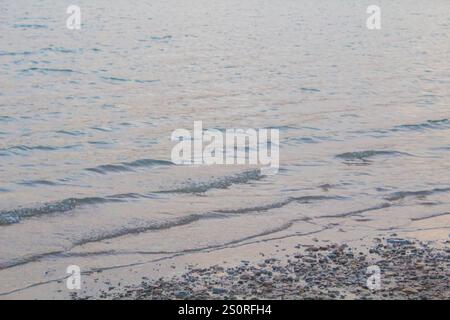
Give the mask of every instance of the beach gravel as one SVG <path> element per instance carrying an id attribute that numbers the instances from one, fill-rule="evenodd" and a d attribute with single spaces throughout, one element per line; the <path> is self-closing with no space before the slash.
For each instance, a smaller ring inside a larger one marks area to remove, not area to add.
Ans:
<path id="1" fill-rule="evenodd" d="M 237 266 L 226 268 L 215 266 L 207 268 L 192 268 L 182 275 L 171 278 L 163 278 L 153 281 L 143 281 L 140 285 L 125 287 L 123 291 L 109 298 L 118 299 L 181 299 L 185 300 L 204 299 L 373 299 L 450 299 L 449 279 L 450 273 L 450 260 L 448 250 L 439 249 L 417 241 L 409 241 L 402 239 L 377 240 L 368 250 L 354 249 L 346 245 L 308 246 L 310 247 L 296 246 L 298 252 L 288 255 L 288 259 L 269 258 L 255 263 L 244 261 Z M 367 280 L 371 276 L 367 267 L 376 265 L 380 271 L 380 287 L 375 289 L 369 289 Z"/>

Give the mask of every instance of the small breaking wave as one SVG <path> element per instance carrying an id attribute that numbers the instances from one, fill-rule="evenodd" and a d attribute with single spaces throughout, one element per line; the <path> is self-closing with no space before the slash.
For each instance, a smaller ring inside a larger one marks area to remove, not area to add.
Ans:
<path id="1" fill-rule="evenodd" d="M 431 195 L 437 193 L 443 193 L 450 192 L 450 188 L 437 188 L 429 190 L 409 191 L 402 191 L 396 192 L 387 197 L 386 199 L 390 201 L 396 201 L 401 200 L 405 198 L 412 197 L 423 197 Z"/>
<path id="2" fill-rule="evenodd" d="M 71 149 L 79 146 L 81 145 L 70 145 L 55 147 L 57 146 L 39 145 L 34 145 L 30 146 L 24 145 L 15 145 L 17 146 L 13 146 L 5 148 L 0 149 L 0 153 L 5 153 L 6 156 L 8 153 L 15 154 L 15 155 L 22 154 L 23 152 L 36 151 L 55 151 L 63 149 Z"/>
<path id="3" fill-rule="evenodd" d="M 300 197 L 290 197 L 284 200 L 264 205 L 252 207 L 235 209 L 225 210 L 218 210 L 214 212 L 222 213 L 243 214 L 243 213 L 258 212 L 268 211 L 274 209 L 278 209 L 290 204 L 294 202 L 301 203 L 307 203 L 315 201 L 330 200 L 343 199 L 343 197 L 333 196 L 304 196 Z"/>
<path id="4" fill-rule="evenodd" d="M 356 162 L 360 162 L 367 163 L 371 161 L 369 159 L 374 157 L 381 156 L 412 156 L 411 154 L 403 152 L 393 150 L 367 150 L 365 151 L 349 152 L 336 155 L 336 158 L 342 159 L 346 161 L 347 163 Z"/>
<path id="5" fill-rule="evenodd" d="M 352 133 L 360 135 L 363 134 L 373 133 L 376 135 L 380 134 L 384 136 L 384 135 L 393 133 L 410 132 L 412 131 L 421 132 L 429 130 L 445 130 L 450 128 L 450 119 L 444 118 L 446 119 L 431 120 L 427 120 L 423 122 L 419 123 L 411 124 L 405 124 L 397 125 L 389 128 L 368 130 L 349 131 Z"/>
<path id="6" fill-rule="evenodd" d="M 367 212 L 375 211 L 391 207 L 391 204 L 387 203 L 382 203 L 382 204 L 367 208 L 342 213 L 338 214 L 332 214 L 322 215 L 317 218 L 343 218 L 351 216 L 357 216 Z"/>
<path id="7" fill-rule="evenodd" d="M 113 239 L 124 236 L 132 234 L 137 234 L 146 232 L 151 231 L 156 231 L 186 225 L 198 221 L 202 219 L 212 218 L 216 218 L 220 217 L 211 213 L 206 213 L 204 214 L 193 214 L 178 218 L 166 221 L 162 221 L 144 222 L 138 226 L 125 227 L 107 232 L 104 232 L 100 234 L 92 235 L 83 239 L 77 241 L 73 243 L 74 246 L 78 246 L 83 245 L 89 243 L 96 242 Z"/>
<path id="8" fill-rule="evenodd" d="M 408 130 L 416 131 L 420 130 L 441 129 L 445 129 L 450 128 L 450 120 L 448 119 L 441 119 L 439 120 L 427 120 L 426 122 L 415 124 L 410 124 L 400 125 L 393 128 L 392 131 L 410 131 Z"/>
<path id="9" fill-rule="evenodd" d="M 37 186 L 41 185 L 50 186 L 55 186 L 59 185 L 58 183 L 47 180 L 26 180 L 28 181 L 23 181 L 18 184 L 29 186 Z"/>
<path id="10" fill-rule="evenodd" d="M 20 208 L 9 210 L 0 211 L 0 226 L 4 226 L 19 223 L 24 219 L 37 216 L 68 212 L 83 206 L 92 205 L 115 202 L 124 202 L 128 199 L 147 198 L 153 198 L 155 194 L 168 193 L 202 193 L 212 189 L 224 189 L 234 184 L 242 184 L 252 180 L 260 180 L 263 176 L 259 170 L 252 170 L 234 176 L 230 176 L 207 182 L 201 183 L 194 183 L 183 188 L 150 192 L 146 194 L 131 193 L 119 194 L 109 196 L 101 197 L 71 198 L 44 204 L 40 206 L 36 207 Z M 146 166 L 150 163 L 154 164 L 156 160 L 147 159 L 143 159 L 127 163 L 128 166 L 133 167 Z M 163 161 L 162 163 L 167 165 L 172 163 Z M 161 163 L 161 160 L 157 160 L 156 163 Z"/>
<path id="11" fill-rule="evenodd" d="M 330 136 L 317 136 L 301 137 L 297 137 L 293 136 L 295 137 L 290 137 L 285 140 L 287 144 L 295 145 L 300 144 L 317 144 L 326 141 L 339 141 L 339 140 Z"/>
<path id="12" fill-rule="evenodd" d="M 89 197 L 85 198 L 71 198 L 60 201 L 50 203 L 46 203 L 42 205 L 37 207 L 21 208 L 14 209 L 12 210 L 0 211 L 0 226 L 4 226 L 19 223 L 22 219 L 36 216 L 67 212 L 81 206 L 99 204 L 109 202 L 118 202 L 123 201 L 118 198 L 110 197 L 106 198 L 98 197 Z"/>
<path id="13" fill-rule="evenodd" d="M 212 189 L 226 189 L 231 186 L 237 184 L 244 184 L 250 181 L 256 181 L 262 179 L 264 176 L 259 169 L 255 169 L 234 175 L 235 176 L 228 176 L 211 180 L 204 182 L 195 182 L 183 187 L 169 190 L 159 191 L 156 193 L 203 193 L 208 191 Z"/>
<path id="14" fill-rule="evenodd" d="M 9 148 L 0 149 L 2 151 L 15 151 L 13 150 L 20 151 L 30 151 L 34 150 L 49 151 L 53 151 L 57 149 L 57 148 L 49 146 L 39 145 L 35 146 L 17 145 L 18 146 L 7 147 Z"/>
<path id="15" fill-rule="evenodd" d="M 126 172 L 135 171 L 132 169 L 141 167 L 164 166 L 170 166 L 175 164 L 170 161 L 151 159 L 140 159 L 130 162 L 123 162 L 119 164 L 112 164 L 102 165 L 92 168 L 88 168 L 85 170 L 95 172 L 101 174 L 107 174 L 113 172 Z"/>

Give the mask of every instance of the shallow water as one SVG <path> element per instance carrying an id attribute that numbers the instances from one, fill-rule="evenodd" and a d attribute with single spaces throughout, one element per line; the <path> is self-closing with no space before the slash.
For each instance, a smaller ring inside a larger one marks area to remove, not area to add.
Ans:
<path id="1" fill-rule="evenodd" d="M 66 2 L 19 0 L 0 4 L 0 266 L 2 270 L 59 256 L 86 244 L 95 245 L 89 255 L 113 255 L 122 251 L 177 252 L 226 245 L 290 228 L 293 221 L 307 225 L 311 220 L 332 217 L 337 225 L 356 215 L 384 208 L 395 208 L 392 220 L 407 218 L 416 221 L 450 211 L 450 27 L 450 2 L 437 0 L 431 5 L 424 1 L 378 1 L 382 11 L 382 30 L 372 31 L 365 27 L 367 3 L 358 1 L 226 1 L 210 0 L 144 2 L 140 1 L 78 1 L 82 11 L 82 30 L 76 31 L 66 29 Z M 275 176 L 264 176 L 253 166 L 178 166 L 171 163 L 171 132 L 179 128 L 193 129 L 193 121 L 203 121 L 204 128 L 278 128 L 280 132 L 280 172 Z M 0 282 L 0 289 L 14 287 L 10 280 Z M 376 217 L 366 222 L 368 227 L 377 228 Z"/>

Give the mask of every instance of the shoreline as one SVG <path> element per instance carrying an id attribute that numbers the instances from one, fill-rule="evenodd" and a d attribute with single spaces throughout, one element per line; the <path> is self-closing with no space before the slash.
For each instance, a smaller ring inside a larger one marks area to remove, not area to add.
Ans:
<path id="1" fill-rule="evenodd" d="M 379 218 L 396 213 L 383 210 L 367 213 L 363 222 L 360 218 L 346 219 L 338 224 L 331 218 L 306 221 L 299 220 L 286 228 L 233 241 L 225 239 L 235 234 L 217 235 L 216 245 L 204 247 L 199 242 L 196 248 L 166 252 L 153 250 L 135 252 L 131 249 L 155 245 L 154 233 L 144 233 L 138 236 L 121 238 L 119 242 L 86 244 L 68 252 L 66 256 L 56 256 L 11 268 L 2 271 L 2 278 L 9 286 L 4 286 L 0 299 L 183 299 L 187 300 L 202 299 L 370 299 L 450 299 L 450 262 L 448 216 L 441 216 L 407 223 L 406 215 L 396 215 L 395 225 L 389 220 L 378 220 L 376 228 L 368 228 L 366 220 L 375 215 Z M 208 231 L 208 242 L 211 229 L 207 230 L 203 225 L 211 226 L 209 220 L 174 229 L 169 229 L 164 232 L 165 239 L 182 239 L 191 235 L 193 229 Z M 70 265 L 78 265 L 81 269 L 81 290 L 69 290 L 66 285 L 67 277 L 66 268 Z M 367 290 L 367 266 L 379 265 L 381 277 L 381 291 Z M 230 231 L 239 221 L 226 220 L 219 226 Z M 107 251 L 108 247 L 127 248 L 128 252 Z M 202 234 L 197 231 L 195 239 L 202 239 Z"/>
<path id="2" fill-rule="evenodd" d="M 383 240 L 377 238 L 368 250 L 353 248 L 345 244 L 311 245 L 306 246 L 300 245 L 295 246 L 291 254 L 285 254 L 283 258 L 273 258 L 265 257 L 258 262 L 242 261 L 237 265 L 230 267 L 215 265 L 205 268 L 188 267 L 187 271 L 180 275 L 154 280 L 144 280 L 138 285 L 129 285 L 111 293 L 104 290 L 99 297 L 103 299 L 174 300 L 227 300 L 231 299 L 244 300 L 289 299 L 412 299 L 450 299 L 450 289 L 449 285 L 450 267 L 449 249 L 433 247 L 421 241 L 414 241 L 398 238 L 391 238 Z M 368 273 L 367 267 L 377 265 L 381 271 L 380 289 L 370 290 L 367 286 Z M 73 295 L 73 299 L 84 299 L 89 298 Z"/>

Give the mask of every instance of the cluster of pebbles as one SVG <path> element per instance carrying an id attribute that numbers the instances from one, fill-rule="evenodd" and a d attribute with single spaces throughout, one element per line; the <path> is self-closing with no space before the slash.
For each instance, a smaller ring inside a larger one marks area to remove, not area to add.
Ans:
<path id="1" fill-rule="evenodd" d="M 357 250 L 344 245 L 308 246 L 296 246 L 295 254 L 287 255 L 281 260 L 272 258 L 253 264 L 243 260 L 239 266 L 228 268 L 216 266 L 204 269 L 192 268 L 180 277 L 150 281 L 143 281 L 138 287 L 127 287 L 121 293 L 109 298 L 122 299 L 181 299 L 185 300 L 204 299 L 450 299 L 449 279 L 450 271 L 450 249 L 438 249 L 423 243 L 392 238 L 385 240 L 377 239 L 376 243 L 369 250 Z M 379 288 L 369 290 L 367 281 L 371 274 L 367 274 L 368 266 L 378 265 L 381 275 Z"/>

